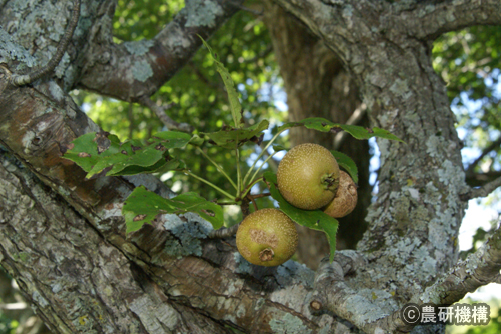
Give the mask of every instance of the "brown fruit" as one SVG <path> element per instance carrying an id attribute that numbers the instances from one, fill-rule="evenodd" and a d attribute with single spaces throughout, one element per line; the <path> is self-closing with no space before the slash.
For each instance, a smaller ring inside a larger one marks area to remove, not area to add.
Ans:
<path id="1" fill-rule="evenodd" d="M 308 143 L 296 146 L 289 151 L 283 158 L 278 167 L 277 178 L 278 188 L 281 194 L 289 203 L 298 208 L 306 210 L 313 210 L 318 209 L 328 204 L 334 198 L 339 182 L 339 167 L 336 160 L 329 150 L 317 144 Z"/>
<path id="2" fill-rule="evenodd" d="M 288 260 L 295 253 L 298 243 L 298 234 L 294 223 L 289 217 L 279 210 L 270 208 L 256 211 L 246 217 L 239 226 L 236 236 L 236 242 L 239 253 L 249 262 L 256 265 L 267 266 L 277 266 Z"/>
<path id="3" fill-rule="evenodd" d="M 340 181 L 338 189 L 334 198 L 323 210 L 327 214 L 335 218 L 340 218 L 345 216 L 352 212 L 356 206 L 358 197 L 357 192 L 357 187 L 352 179 L 349 174 L 343 171 L 340 171 Z"/>

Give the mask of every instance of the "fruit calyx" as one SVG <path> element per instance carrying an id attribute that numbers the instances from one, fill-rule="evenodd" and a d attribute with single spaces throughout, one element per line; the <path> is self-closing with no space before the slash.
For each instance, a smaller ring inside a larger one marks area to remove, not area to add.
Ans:
<path id="1" fill-rule="evenodd" d="M 323 186 L 325 190 L 330 190 L 334 192 L 335 193 L 338 188 L 339 184 L 339 177 L 336 178 L 336 173 L 329 173 L 331 174 L 326 174 L 321 177 L 321 183 Z"/>
<path id="2" fill-rule="evenodd" d="M 343 171 L 340 171 L 339 186 L 337 190 L 336 194 L 332 202 L 322 209 L 325 213 L 334 218 L 341 218 L 347 215 L 352 212 L 355 208 L 357 203 L 358 196 L 357 195 L 357 187 L 352 179 L 349 174 Z"/>
<path id="3" fill-rule="evenodd" d="M 274 251 L 270 248 L 266 248 L 259 253 L 259 257 L 261 261 L 265 262 L 273 260 L 274 256 Z"/>

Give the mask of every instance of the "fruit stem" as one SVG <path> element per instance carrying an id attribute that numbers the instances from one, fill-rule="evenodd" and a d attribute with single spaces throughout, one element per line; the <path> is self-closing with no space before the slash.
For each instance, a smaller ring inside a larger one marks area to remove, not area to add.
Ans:
<path id="1" fill-rule="evenodd" d="M 216 201 L 216 204 L 223 206 L 224 205 L 239 205 L 239 202 L 237 202 L 233 200 L 228 200 L 222 199 L 224 200 L 220 200 Z"/>
<path id="2" fill-rule="evenodd" d="M 243 184 L 246 184 L 247 179 L 250 175 L 251 171 L 252 171 L 256 164 L 259 160 L 264 154 L 271 144 L 277 139 L 280 134 L 286 130 L 290 129 L 288 128 L 286 128 L 278 132 L 272 138 L 262 150 L 261 152 L 255 160 L 254 162 L 247 173 L 246 174 L 243 181 Z"/>
<path id="3" fill-rule="evenodd" d="M 197 150 L 207 159 L 212 163 L 221 174 L 223 174 L 236 190 L 238 190 L 237 185 L 235 185 L 234 181 L 228 176 L 219 164 L 218 164 L 214 161 L 198 146 L 197 145 Z"/>
<path id="4" fill-rule="evenodd" d="M 249 183 L 252 183 L 257 174 L 266 163 L 278 152 L 274 152 L 274 153 L 268 156 L 268 157 L 255 172 L 252 176 L 249 181 Z"/>
<path id="5" fill-rule="evenodd" d="M 252 203 L 254 207 L 254 211 L 258 211 L 258 207 L 254 197 L 253 196 L 249 194 L 246 198 L 248 198 Z"/>
<path id="6" fill-rule="evenodd" d="M 250 191 L 254 185 L 261 181 L 263 181 L 265 180 L 261 177 L 255 180 L 250 184 L 248 186 L 244 191 L 244 192 L 241 197 L 244 198 L 245 198 Z"/>
<path id="7" fill-rule="evenodd" d="M 192 173 L 188 170 L 184 170 L 183 172 L 187 175 L 188 175 L 200 181 L 205 183 L 213 188 L 226 196 L 230 199 L 234 201 L 235 201 L 235 197 L 231 195 L 225 191 L 218 187 L 212 183 Z"/>
<path id="8" fill-rule="evenodd" d="M 249 194 L 248 196 L 249 196 L 253 199 L 254 199 L 270 196 L 271 194 L 269 193 L 264 193 L 260 194 L 254 195 Z"/>
<path id="9" fill-rule="evenodd" d="M 236 149 L 236 154 L 237 172 L 237 181 L 238 185 L 237 188 L 237 192 L 236 197 L 240 197 L 241 194 L 243 189 L 241 188 L 242 186 L 241 168 L 240 165 L 240 155 L 238 147 Z M 238 140 L 237 141 L 238 143 Z"/>

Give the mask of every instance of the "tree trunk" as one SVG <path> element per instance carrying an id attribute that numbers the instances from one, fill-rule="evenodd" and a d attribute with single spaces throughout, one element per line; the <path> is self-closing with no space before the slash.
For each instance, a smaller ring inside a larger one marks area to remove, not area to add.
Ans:
<path id="1" fill-rule="evenodd" d="M 126 236 L 121 209 L 131 190 L 140 185 L 167 197 L 169 191 L 153 177 L 102 177 L 85 181 L 85 172 L 61 156 L 78 135 L 101 130 L 76 107 L 67 92 L 74 87 L 84 87 L 128 101 L 146 98 L 187 61 L 200 44 L 197 34 L 207 37 L 235 12 L 239 2 L 187 0 L 185 9 L 151 41 L 112 44 L 111 33 L 112 2 L 84 1 L 78 26 L 65 56 L 53 75 L 25 85 L 14 85 L 16 76 L 52 59 L 71 12 L 66 3 L 5 1 L 0 4 L 0 165 L 0 262 L 18 282 L 22 291 L 51 330 L 60 333 L 230 333 L 228 325 L 247 333 L 384 333 L 410 332 L 414 327 L 401 320 L 400 309 L 405 302 L 451 304 L 482 285 L 498 279 L 501 266 L 501 230 L 497 229 L 484 247 L 463 262 L 457 262 L 457 234 L 468 199 L 490 192 L 498 183 L 475 190 L 465 184 L 459 144 L 444 84 L 433 70 L 430 59 L 431 43 L 440 33 L 478 24 L 501 24 L 499 0 L 430 2 L 318 1 L 279 0 L 275 1 L 306 24 L 340 58 L 359 88 L 374 124 L 399 136 L 405 143 L 380 139 L 381 158 L 380 191 L 368 214 L 369 227 L 356 250 L 337 251 L 333 264 L 324 260 L 315 272 L 293 261 L 272 268 L 252 266 L 237 253 L 233 237 L 223 240 L 207 238 L 212 226 L 194 214 L 160 215 L 154 223 Z M 444 326 L 426 326 L 414 330 L 421 333 L 441 332 Z"/>
<path id="2" fill-rule="evenodd" d="M 2 211 L 0 231 L 2 242 L 0 264 L 14 276 L 27 300 L 31 301 L 36 312 L 54 333 L 209 333 L 226 333 L 225 329 L 219 324 L 185 307 L 173 303 L 141 269 L 127 258 L 125 254 L 105 240 L 102 235 L 58 196 L 8 154 L 4 152 L 0 157 L 0 192 Z"/>
<path id="3" fill-rule="evenodd" d="M 303 24 L 275 4 L 265 1 L 264 21 L 272 37 L 275 52 L 287 94 L 287 98 L 289 121 L 297 121 L 310 117 L 322 117 L 344 125 L 356 111 L 361 114 L 356 124 L 367 127 L 369 122 L 364 107 L 361 103 L 358 88 L 349 74 L 345 71 L 341 62 L 330 49 Z M 371 198 L 372 188 L 369 184 L 369 147 L 367 141 L 361 141 L 348 136 L 341 139 L 329 133 L 325 133 L 300 127 L 290 129 L 291 146 L 309 142 L 319 144 L 331 150 L 338 150 L 350 156 L 356 163 L 359 173 L 357 206 L 351 214 L 339 220 L 339 230 L 337 240 L 337 249 L 355 248 L 367 226 L 364 221 Z M 329 253 L 329 245 L 324 233 L 298 225 L 299 235 L 298 258 L 310 268 L 316 269 L 322 258 Z"/>

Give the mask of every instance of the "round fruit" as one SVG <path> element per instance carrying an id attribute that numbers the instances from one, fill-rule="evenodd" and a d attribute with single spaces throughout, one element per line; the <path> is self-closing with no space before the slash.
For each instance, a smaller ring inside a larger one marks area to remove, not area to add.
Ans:
<path id="1" fill-rule="evenodd" d="M 332 217 L 336 218 L 340 218 L 345 216 L 352 212 L 356 206 L 358 197 L 357 192 L 357 187 L 352 179 L 347 172 L 341 171 L 340 174 L 340 181 L 339 186 L 334 199 L 327 205 L 323 211 Z"/>
<path id="2" fill-rule="evenodd" d="M 329 150 L 317 144 L 308 143 L 299 145 L 294 147 L 285 155 L 278 166 L 277 177 L 278 188 L 281 194 L 289 203 L 298 208 L 306 210 L 313 210 L 321 208 L 331 202 L 335 195 L 339 182 L 339 167 L 336 160 Z"/>
<path id="3" fill-rule="evenodd" d="M 270 208 L 256 211 L 246 217 L 239 226 L 236 236 L 236 242 L 239 253 L 249 262 L 256 265 L 267 266 L 277 266 L 285 262 L 295 253 L 298 243 L 298 234 L 294 223 L 289 217 L 279 210 Z"/>

